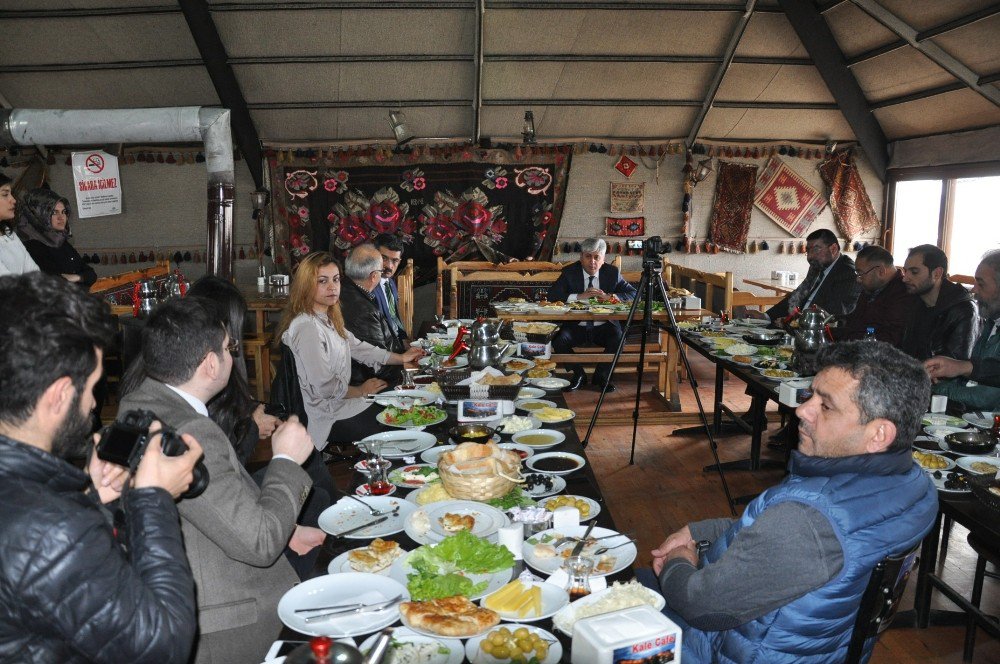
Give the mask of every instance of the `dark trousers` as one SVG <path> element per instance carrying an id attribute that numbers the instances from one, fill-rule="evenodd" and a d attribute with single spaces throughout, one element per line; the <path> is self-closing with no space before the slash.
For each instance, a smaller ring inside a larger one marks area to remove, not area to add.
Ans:
<path id="1" fill-rule="evenodd" d="M 385 426 L 379 423 L 375 418 L 382 408 L 373 404 L 360 413 L 352 417 L 334 422 L 327 439 L 329 443 L 344 445 L 349 445 L 366 437 L 386 430 Z"/>
<path id="2" fill-rule="evenodd" d="M 557 353 L 573 353 L 575 347 L 581 345 L 595 345 L 603 347 L 605 353 L 615 353 L 622 338 L 622 332 L 619 326 L 609 323 L 596 324 L 592 326 L 584 325 L 574 322 L 563 326 L 552 341 L 553 350 Z M 594 372 L 594 379 L 599 381 L 608 380 L 610 364 L 598 364 Z M 583 372 L 582 366 L 578 364 L 569 364 L 569 368 L 575 373 Z"/>

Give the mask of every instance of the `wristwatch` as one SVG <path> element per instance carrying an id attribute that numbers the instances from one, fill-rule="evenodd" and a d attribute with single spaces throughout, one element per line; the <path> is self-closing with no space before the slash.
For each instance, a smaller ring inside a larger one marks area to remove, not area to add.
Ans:
<path id="1" fill-rule="evenodd" d="M 696 542 L 696 552 L 699 557 L 712 545 L 712 541 L 704 539 Z"/>

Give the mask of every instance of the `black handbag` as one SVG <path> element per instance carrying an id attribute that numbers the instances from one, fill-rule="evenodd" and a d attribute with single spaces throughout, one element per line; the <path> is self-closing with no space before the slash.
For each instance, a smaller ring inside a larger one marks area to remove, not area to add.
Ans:
<path id="1" fill-rule="evenodd" d="M 297 415 L 300 422 L 305 427 L 308 423 L 308 418 L 305 411 L 300 385 L 298 379 L 294 354 L 285 343 L 280 343 L 280 361 L 271 385 L 270 398 L 270 404 L 273 409 L 280 409 L 284 415 Z"/>

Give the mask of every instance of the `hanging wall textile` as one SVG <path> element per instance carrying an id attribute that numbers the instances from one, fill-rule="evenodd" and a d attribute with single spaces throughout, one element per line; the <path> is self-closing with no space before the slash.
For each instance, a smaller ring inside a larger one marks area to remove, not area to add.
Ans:
<path id="1" fill-rule="evenodd" d="M 610 205 L 610 211 L 613 213 L 629 213 L 642 212 L 644 209 L 644 193 L 645 183 L 617 182 L 611 182 Z"/>
<path id="2" fill-rule="evenodd" d="M 622 155 L 614 167 L 625 176 L 630 178 L 637 168 L 637 163 L 628 157 L 629 156 Z"/>
<path id="3" fill-rule="evenodd" d="M 778 158 L 771 156 L 757 180 L 754 202 L 759 209 L 776 223 L 796 237 L 804 236 L 813 222 L 826 205 L 826 201 L 819 192 Z"/>
<path id="4" fill-rule="evenodd" d="M 879 226 L 879 222 L 872 203 L 852 157 L 845 151 L 836 154 L 820 164 L 818 168 L 828 188 L 829 201 L 838 229 L 849 241 Z"/>
<path id="5" fill-rule="evenodd" d="M 464 148 L 415 150 L 407 155 L 362 149 L 317 155 L 315 150 L 269 153 L 275 225 L 275 263 L 294 269 L 298 261 L 313 250 L 328 250 L 341 257 L 352 247 L 375 238 L 380 233 L 390 233 L 404 240 L 404 259 L 414 258 L 417 285 L 435 280 L 437 259 L 502 261 L 509 257 L 550 261 L 563 207 L 570 155 L 557 152 L 517 157 L 513 150 Z"/>
<path id="6" fill-rule="evenodd" d="M 748 165 L 726 162 L 719 160 L 710 236 L 712 243 L 724 251 L 735 253 L 744 253 L 750 226 L 751 211 L 753 206 L 757 167 Z"/>
<path id="7" fill-rule="evenodd" d="M 606 217 L 606 235 L 620 237 L 635 237 L 645 235 L 644 224 L 644 217 L 624 218 L 618 218 Z"/>

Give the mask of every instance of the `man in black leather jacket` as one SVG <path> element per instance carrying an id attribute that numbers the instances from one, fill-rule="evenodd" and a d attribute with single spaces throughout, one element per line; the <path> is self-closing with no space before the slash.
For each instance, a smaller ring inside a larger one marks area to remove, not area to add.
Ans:
<path id="1" fill-rule="evenodd" d="M 342 280 L 341 307 L 347 329 L 358 339 L 393 353 L 401 353 L 405 350 L 402 342 L 393 330 L 392 324 L 386 319 L 373 292 L 380 285 L 383 267 L 381 253 L 371 244 L 363 244 L 353 248 L 345 263 L 345 272 L 347 279 Z M 365 364 L 352 360 L 351 385 L 358 385 L 371 378 L 379 378 L 390 385 L 399 383 L 401 374 L 399 366 L 386 365 L 377 372 Z"/>
<path id="2" fill-rule="evenodd" d="M 980 332 L 981 324 L 974 296 L 961 285 L 947 280 L 948 258 L 941 249 L 933 245 L 920 245 L 911 249 L 904 264 L 903 279 L 908 293 L 918 296 L 910 311 L 901 349 L 919 360 L 925 360 L 934 356 L 943 355 L 959 360 L 968 360 Z"/>
<path id="3" fill-rule="evenodd" d="M 175 498 L 188 488 L 201 448 L 193 437 L 184 437 L 190 451 L 179 457 L 165 457 L 155 436 L 141 460 L 129 489 L 125 470 L 91 456 L 85 473 L 63 459 L 81 456 L 89 446 L 90 412 L 95 403 L 92 391 L 101 374 L 101 354 L 113 339 L 114 327 L 106 305 L 60 278 L 39 273 L 0 278 L 0 392 L 0 517 L 0 661 L 51 663 L 108 662 L 186 663 L 196 629 L 193 579 L 185 557 Z M 113 529 L 111 516 L 101 505 L 120 498 L 122 517 Z"/>

